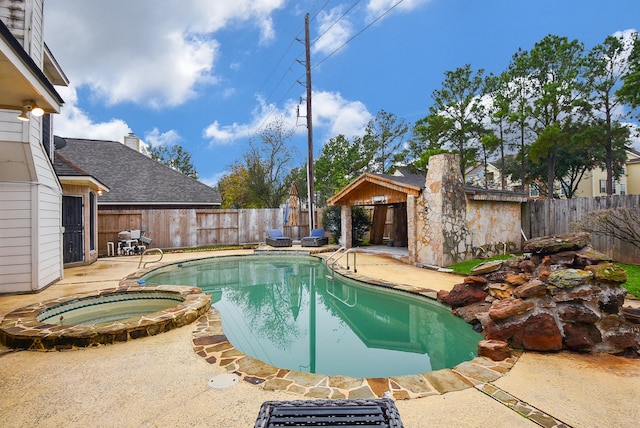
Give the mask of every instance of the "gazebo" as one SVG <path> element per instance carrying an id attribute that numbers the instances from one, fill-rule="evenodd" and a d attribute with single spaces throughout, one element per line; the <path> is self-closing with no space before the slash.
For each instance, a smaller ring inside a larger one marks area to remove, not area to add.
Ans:
<path id="1" fill-rule="evenodd" d="M 464 185 L 457 154 L 441 154 L 430 157 L 427 177 L 399 172 L 395 175 L 363 174 L 329 200 L 329 205 L 341 205 L 341 238 L 343 247 L 351 247 L 351 211 L 353 206 L 373 206 L 374 212 L 370 240 L 371 244 L 382 244 L 388 208 L 393 206 L 393 220 L 389 237 L 392 246 L 407 247 L 410 262 L 417 265 L 434 266 L 448 266 L 459 261 L 519 250 L 521 243 L 521 204 L 527 201 L 527 195 L 518 192 L 488 190 Z"/>
<path id="2" fill-rule="evenodd" d="M 329 205 L 338 205 L 342 207 L 342 221 L 351 219 L 351 207 L 356 206 L 373 206 L 372 227 L 370 233 L 370 244 L 383 244 L 384 233 L 388 208 L 393 207 L 393 220 L 389 237 L 390 242 L 393 246 L 406 247 L 408 242 L 407 200 L 409 196 L 417 197 L 421 192 L 425 182 L 425 176 L 406 173 L 399 171 L 395 175 L 375 174 L 367 173 L 363 174 L 327 201 Z M 342 226 L 342 242 L 349 248 L 351 241 L 351 227 Z"/>

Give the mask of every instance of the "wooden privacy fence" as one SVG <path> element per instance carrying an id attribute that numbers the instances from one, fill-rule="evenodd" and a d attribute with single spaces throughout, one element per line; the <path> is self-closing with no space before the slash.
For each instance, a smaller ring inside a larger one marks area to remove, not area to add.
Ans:
<path id="1" fill-rule="evenodd" d="M 180 248 L 225 245 L 237 245 L 264 242 L 267 229 L 281 229 L 285 235 L 295 239 L 309 235 L 308 218 L 308 211 L 301 211 L 301 225 L 294 227 L 284 225 L 284 209 L 200 209 L 182 208 L 178 209 L 150 208 L 133 208 L 129 209 L 98 209 L 98 250 L 100 255 L 107 255 L 107 242 L 113 242 L 117 245 L 119 232 L 126 230 L 144 230 L 144 235 L 152 239 L 151 248 Z"/>
<path id="2" fill-rule="evenodd" d="M 523 205 L 522 226 L 523 232 L 528 239 L 557 234 L 572 232 L 571 224 L 579 219 L 588 212 L 612 208 L 625 207 L 640 210 L 640 195 L 615 195 L 590 198 L 536 200 L 529 201 Z M 596 235 L 591 233 L 592 245 L 595 249 L 604 253 L 619 262 L 636 264 L 640 263 L 640 251 L 632 245 L 609 236 Z"/>

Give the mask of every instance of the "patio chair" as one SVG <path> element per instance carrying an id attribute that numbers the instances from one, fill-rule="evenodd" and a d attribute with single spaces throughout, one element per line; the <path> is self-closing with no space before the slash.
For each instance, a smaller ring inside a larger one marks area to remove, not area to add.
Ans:
<path id="1" fill-rule="evenodd" d="M 345 426 L 403 428 L 404 426 L 393 400 L 386 399 L 357 399 L 335 400 L 306 400 L 284 401 L 267 401 L 262 404 L 257 420 L 253 428 L 282 427 L 298 427 L 319 426 L 334 427 Z"/>
<path id="2" fill-rule="evenodd" d="M 319 247 L 325 245 L 327 245 L 329 241 L 328 237 L 325 236 L 325 232 L 323 228 L 312 229 L 310 236 L 302 238 L 301 243 L 302 247 Z"/>
<path id="3" fill-rule="evenodd" d="M 283 235 L 282 231 L 275 229 L 268 229 L 267 232 L 268 235 L 266 239 L 266 244 L 275 247 L 292 247 L 292 239 Z"/>

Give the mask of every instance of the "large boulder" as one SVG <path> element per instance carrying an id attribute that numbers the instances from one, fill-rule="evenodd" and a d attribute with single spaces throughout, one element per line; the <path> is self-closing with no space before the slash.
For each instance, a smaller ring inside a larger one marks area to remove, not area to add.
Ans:
<path id="1" fill-rule="evenodd" d="M 523 252 L 527 253 L 546 254 L 558 253 L 564 251 L 578 250 L 586 246 L 590 243 L 590 235 L 586 232 L 575 232 L 559 235 L 549 236 L 532 239 L 526 242 L 523 248 Z"/>

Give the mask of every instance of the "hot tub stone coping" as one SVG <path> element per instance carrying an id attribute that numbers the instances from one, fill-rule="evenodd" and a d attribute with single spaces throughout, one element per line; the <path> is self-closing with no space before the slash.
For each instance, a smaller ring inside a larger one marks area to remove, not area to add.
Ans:
<path id="1" fill-rule="evenodd" d="M 15 310 L 7 314 L 0 323 L 0 344 L 10 348 L 39 351 L 64 350 L 111 344 L 154 335 L 192 323 L 208 311 L 211 306 L 211 295 L 204 293 L 199 287 L 169 285 L 147 286 L 123 284 L 114 287 L 83 293 L 79 293 L 29 305 Z M 59 325 L 40 322 L 37 318 L 40 313 L 48 309 L 65 303 L 112 294 L 133 293 L 151 293 L 159 291 L 173 293 L 181 297 L 183 301 L 164 310 L 147 314 L 140 317 L 92 325 Z"/>

